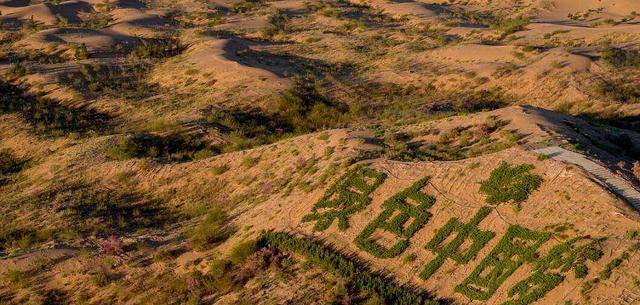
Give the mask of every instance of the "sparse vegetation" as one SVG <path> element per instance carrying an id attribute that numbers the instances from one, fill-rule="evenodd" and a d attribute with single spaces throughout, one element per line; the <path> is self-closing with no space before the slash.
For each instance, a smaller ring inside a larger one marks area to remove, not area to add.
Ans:
<path id="1" fill-rule="evenodd" d="M 123 137 L 114 145 L 107 150 L 108 155 L 113 158 L 122 160 L 133 158 L 149 158 L 159 160 L 166 162 L 180 162 L 193 160 L 211 149 L 206 147 L 204 142 L 200 141 L 198 137 L 194 135 L 184 134 L 178 134 L 160 135 L 149 133 L 137 133 Z"/>
<path id="2" fill-rule="evenodd" d="M 84 107 L 73 108 L 65 106 L 53 100 L 41 96 L 29 94 L 23 89 L 17 86 L 4 82 L 0 81 L 0 113 L 17 113 L 32 126 L 32 130 L 36 133 L 57 136 L 65 135 L 70 132 L 86 132 L 90 130 L 100 131 L 106 129 L 109 125 L 109 118 L 105 115 L 94 110 Z"/>
<path id="3" fill-rule="evenodd" d="M 627 50 L 619 48 L 608 46 L 603 50 L 602 55 L 602 59 L 613 67 L 617 68 L 640 67 L 640 50 Z"/>
<path id="4" fill-rule="evenodd" d="M 159 91 L 159 87 L 153 84 L 149 84 L 145 82 L 149 67 L 143 64 L 136 64 L 127 67 L 123 66 L 93 65 L 83 65 L 78 73 L 69 73 L 62 77 L 62 81 L 87 95 L 94 95 L 105 94 L 109 96 L 127 99 L 139 99 L 153 95 Z"/>
<path id="5" fill-rule="evenodd" d="M 160 38 L 146 39 L 142 39 L 140 44 L 133 50 L 133 53 L 136 57 L 149 59 L 150 58 L 160 59 L 175 56 L 183 52 L 187 48 L 179 40 L 175 38 L 165 37 L 158 37 Z"/>

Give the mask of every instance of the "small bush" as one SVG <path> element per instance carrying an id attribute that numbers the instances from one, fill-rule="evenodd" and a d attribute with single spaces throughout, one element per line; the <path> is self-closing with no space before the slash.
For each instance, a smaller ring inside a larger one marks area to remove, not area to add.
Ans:
<path id="1" fill-rule="evenodd" d="M 15 286 L 19 287 L 23 287 L 24 286 L 28 283 L 29 279 L 28 275 L 24 272 L 16 269 L 10 269 L 4 276 L 4 280 L 8 283 Z"/>
<path id="2" fill-rule="evenodd" d="M 126 99 L 140 99 L 148 97 L 158 93 L 160 89 L 157 84 L 151 84 L 144 82 L 151 66 L 141 63 L 136 64 L 112 66 L 108 65 L 82 65 L 79 72 L 73 72 L 65 74 L 61 76 L 61 81 L 68 84 L 88 96 L 95 96 L 101 94 L 105 94 L 109 96 Z"/>
<path id="3" fill-rule="evenodd" d="M 503 31 L 503 35 L 509 35 L 519 31 L 523 31 L 526 25 L 530 24 L 530 18 L 521 16 L 520 17 L 503 19 L 498 22 L 491 25 L 491 28 Z"/>
<path id="4" fill-rule="evenodd" d="M 257 245 L 255 240 L 250 240 L 238 243 L 231 251 L 229 255 L 229 260 L 235 265 L 240 265 L 245 262 L 246 259 L 254 253 L 255 253 L 257 249 Z"/>
<path id="5" fill-rule="evenodd" d="M 213 207 L 207 214 L 205 220 L 189 233 L 189 237 L 192 245 L 195 249 L 202 250 L 206 249 L 212 245 L 225 240 L 230 236 L 231 231 L 228 225 L 229 217 L 225 211 L 218 207 Z"/>
<path id="6" fill-rule="evenodd" d="M 597 82 L 595 86 L 595 90 L 598 95 L 602 96 L 617 102 L 631 104 L 635 104 L 640 102 L 640 90 L 635 82 L 621 78 L 616 79 L 603 79 Z"/>
<path id="7" fill-rule="evenodd" d="M 480 191 L 488 195 L 485 201 L 490 204 L 496 204 L 510 202 L 519 203 L 525 201 L 533 191 L 539 188 L 543 180 L 541 176 L 529 173 L 534 167 L 533 165 L 525 164 L 513 166 L 503 162 L 499 167 L 492 171 L 490 178 L 481 182 Z"/>
<path id="8" fill-rule="evenodd" d="M 74 57 L 78 60 L 85 59 L 89 58 L 89 53 L 87 49 L 86 44 L 82 43 L 81 45 L 75 47 L 74 50 Z"/>
<path id="9" fill-rule="evenodd" d="M 7 149 L 0 149 L 0 181 L 3 175 L 7 175 L 12 174 L 18 172 L 22 169 L 23 162 L 16 157 L 11 150 Z"/>

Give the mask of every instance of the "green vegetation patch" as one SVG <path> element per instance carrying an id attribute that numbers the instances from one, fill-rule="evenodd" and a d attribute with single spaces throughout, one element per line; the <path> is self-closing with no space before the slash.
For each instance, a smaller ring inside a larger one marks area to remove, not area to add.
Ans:
<path id="1" fill-rule="evenodd" d="M 122 138 L 114 145 L 107 150 L 108 155 L 114 158 L 122 160 L 133 158 L 150 158 L 166 162 L 183 162 L 210 156 L 214 154 L 198 136 L 180 134 L 160 135 L 149 133 L 137 133 Z"/>
<path id="2" fill-rule="evenodd" d="M 34 132 L 54 136 L 60 136 L 70 132 L 86 132 L 92 130 L 99 131 L 109 127 L 110 118 L 106 115 L 85 107 L 80 107 L 74 108 L 65 106 L 51 99 L 46 98 L 42 96 L 29 94 L 22 88 L 0 80 L 0 114 L 11 113 L 17 113 L 29 123 L 32 127 Z"/>
<path id="3" fill-rule="evenodd" d="M 444 303 L 435 300 L 431 297 L 414 289 L 394 283 L 389 277 L 369 271 L 368 267 L 329 247 L 309 239 L 298 238 L 286 233 L 266 231 L 262 233 L 259 242 L 260 245 L 273 247 L 282 251 L 291 251 L 304 255 L 315 264 L 335 274 L 348 279 L 352 289 L 357 292 L 366 293 L 375 293 L 381 298 L 384 304 L 397 305 L 413 305 L 428 304 L 435 305 Z"/>
<path id="4" fill-rule="evenodd" d="M 429 278 L 443 265 L 447 258 L 450 258 L 459 264 L 465 264 L 474 259 L 479 252 L 496 234 L 490 231 L 482 231 L 478 228 L 478 224 L 493 210 L 488 207 L 482 207 L 468 223 L 462 223 L 456 218 L 451 218 L 435 235 L 427 244 L 425 248 L 430 250 L 439 255 L 426 265 L 420 274 L 420 277 L 425 280 Z M 451 237 L 455 233 L 455 237 L 447 244 L 442 244 Z M 470 240 L 470 246 L 466 249 L 461 247 L 466 243 Z"/>
<path id="5" fill-rule="evenodd" d="M 401 192 L 391 197 L 382 204 L 384 210 L 376 219 L 369 223 L 361 233 L 356 237 L 355 242 L 358 247 L 378 258 L 390 258 L 395 257 L 403 253 L 407 248 L 413 235 L 425 225 L 430 218 L 432 214 L 427 211 L 432 207 L 436 200 L 433 196 L 427 195 L 421 191 L 427 184 L 431 177 L 427 177 L 417 181 L 412 185 Z M 377 243 L 374 234 L 380 231 L 386 232 L 394 235 L 397 239 L 393 245 L 389 247 Z"/>
<path id="6" fill-rule="evenodd" d="M 612 66 L 617 68 L 640 67 L 640 50 L 628 50 L 609 46 L 603 50 L 601 59 L 606 62 Z"/>
<path id="7" fill-rule="evenodd" d="M 313 230 L 320 231 L 326 230 L 337 218 L 338 226 L 342 231 L 348 229 L 348 217 L 353 214 L 365 208 L 371 201 L 370 194 L 386 179 L 387 175 L 363 166 L 358 166 L 350 170 L 331 186 L 320 200 L 315 204 L 311 213 L 303 217 L 302 222 L 317 221 Z"/>
<path id="8" fill-rule="evenodd" d="M 151 59 L 149 58 L 158 59 L 172 57 L 182 53 L 186 48 L 186 46 L 182 44 L 180 40 L 176 38 L 166 37 L 157 37 L 159 38 L 142 39 L 140 44 L 134 48 L 132 52 L 136 57 L 140 58 Z"/>
<path id="9" fill-rule="evenodd" d="M 640 91 L 638 82 L 623 76 L 619 78 L 605 78 L 598 81 L 595 86 L 595 92 L 600 96 L 602 96 L 614 101 L 627 104 L 633 104 L 640 103 Z"/>
<path id="10" fill-rule="evenodd" d="M 114 97 L 129 99 L 140 99 L 152 96 L 158 93 L 160 89 L 157 84 L 150 84 L 145 81 L 150 69 L 150 65 L 139 63 L 128 66 L 92 65 L 83 65 L 78 72 L 72 72 L 62 76 L 61 80 L 77 90 L 88 96 L 95 96 L 103 94 Z"/>
<path id="11" fill-rule="evenodd" d="M 536 174 L 529 173 L 535 166 L 528 164 L 524 164 L 513 166 L 503 161 L 500 166 L 492 171 L 489 179 L 481 182 L 480 192 L 487 194 L 486 202 L 490 204 L 495 204 L 504 203 L 512 201 L 516 203 L 524 202 L 532 192 L 539 188 L 543 180 L 542 177 Z"/>
<path id="12" fill-rule="evenodd" d="M 512 275 L 523 263 L 533 261 L 536 257 L 536 250 L 550 238 L 551 234 L 543 232 L 536 232 L 520 226 L 512 225 L 493 250 L 479 263 L 471 274 L 460 284 L 456 286 L 455 291 L 463 294 L 471 299 L 485 301 L 489 299 L 511 274 Z"/>
<path id="13" fill-rule="evenodd" d="M 573 269 L 575 278 L 579 279 L 586 277 L 588 272 L 587 261 L 598 261 L 603 255 L 603 251 L 598 241 L 587 238 L 576 238 L 560 244 L 552 248 L 546 256 L 538 260 L 534 264 L 534 271 L 529 277 L 517 283 L 510 289 L 508 294 L 511 299 L 503 303 L 503 305 L 528 305 L 542 298 L 550 291 L 557 287 L 565 278 L 565 274 Z"/>
<path id="14" fill-rule="evenodd" d="M 0 186 L 7 183 L 11 179 L 11 175 L 15 174 L 21 171 L 24 166 L 26 161 L 22 160 L 15 156 L 15 155 L 11 150 L 7 149 L 0 149 Z"/>

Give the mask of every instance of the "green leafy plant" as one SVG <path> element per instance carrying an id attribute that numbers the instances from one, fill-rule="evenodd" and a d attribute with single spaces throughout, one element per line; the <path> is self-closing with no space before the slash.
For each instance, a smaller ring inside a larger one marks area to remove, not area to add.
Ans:
<path id="1" fill-rule="evenodd" d="M 493 210 L 488 207 L 482 207 L 470 221 L 469 223 L 462 223 L 456 218 L 451 218 L 445 226 L 441 228 L 427 244 L 425 248 L 430 250 L 439 255 L 428 263 L 420 273 L 420 277 L 425 280 L 429 278 L 443 265 L 447 258 L 453 259 L 457 264 L 465 264 L 475 258 L 478 253 L 496 234 L 490 231 L 482 231 L 478 228 L 478 224 Z M 472 244 L 466 249 L 461 249 L 461 247 L 469 238 Z M 448 243 L 443 245 L 443 242 L 449 238 L 453 233 L 456 237 Z"/>
<path id="2" fill-rule="evenodd" d="M 146 59 L 151 58 L 163 58 L 172 57 L 177 55 L 183 52 L 187 47 L 181 43 L 179 39 L 168 37 L 160 37 L 158 38 L 146 39 L 142 39 L 141 43 L 134 49 L 132 53 L 137 57 Z"/>
<path id="3" fill-rule="evenodd" d="M 114 145 L 107 150 L 108 155 L 116 159 L 123 160 L 133 158 L 151 158 L 168 162 L 179 162 L 192 160 L 210 150 L 205 144 L 196 137 L 190 135 L 172 134 L 162 136 L 150 133 L 136 133 L 122 138 Z"/>

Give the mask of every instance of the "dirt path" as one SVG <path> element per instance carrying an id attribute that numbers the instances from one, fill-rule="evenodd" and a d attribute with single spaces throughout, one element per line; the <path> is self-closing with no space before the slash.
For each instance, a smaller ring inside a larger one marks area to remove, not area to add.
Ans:
<path id="1" fill-rule="evenodd" d="M 629 182 L 618 176 L 605 167 L 591 160 L 584 155 L 561 148 L 557 146 L 553 146 L 534 150 L 535 152 L 544 154 L 555 160 L 567 162 L 580 166 L 610 188 L 614 192 L 622 197 L 637 210 L 640 211 L 640 192 Z"/>

